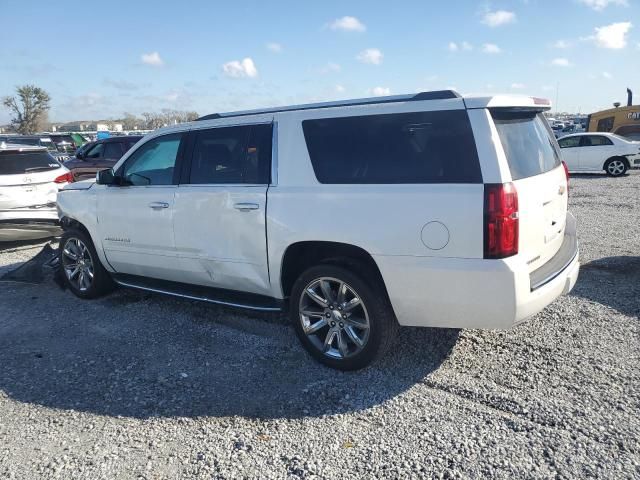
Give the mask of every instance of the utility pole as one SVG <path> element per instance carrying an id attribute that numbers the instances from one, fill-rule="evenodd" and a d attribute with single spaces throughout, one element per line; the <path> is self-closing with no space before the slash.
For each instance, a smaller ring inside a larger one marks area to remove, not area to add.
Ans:
<path id="1" fill-rule="evenodd" d="M 556 100 L 555 98 L 556 113 L 559 113 L 558 103 L 559 89 L 559 82 L 557 82 L 556 87 Z"/>

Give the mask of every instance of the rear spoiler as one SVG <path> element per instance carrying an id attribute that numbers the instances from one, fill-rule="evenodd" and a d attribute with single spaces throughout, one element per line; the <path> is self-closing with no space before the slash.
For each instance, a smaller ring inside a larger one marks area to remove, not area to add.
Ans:
<path id="1" fill-rule="evenodd" d="M 492 108 L 500 109 L 505 108 L 512 110 L 546 111 L 550 109 L 552 105 L 549 99 L 537 97 L 531 97 L 516 95 L 495 95 L 497 96 L 477 97 L 464 97 L 465 105 L 467 109 Z"/>

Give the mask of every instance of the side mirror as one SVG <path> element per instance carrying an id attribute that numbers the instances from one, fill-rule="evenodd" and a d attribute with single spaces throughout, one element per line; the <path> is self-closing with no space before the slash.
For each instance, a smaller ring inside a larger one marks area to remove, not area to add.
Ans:
<path id="1" fill-rule="evenodd" d="M 83 152 L 77 152 L 75 155 L 77 159 L 82 160 L 84 160 L 85 156 Z"/>
<path id="2" fill-rule="evenodd" d="M 114 173 L 112 169 L 107 169 L 96 172 L 96 184 L 101 185 L 111 185 L 116 184 L 116 179 Z"/>

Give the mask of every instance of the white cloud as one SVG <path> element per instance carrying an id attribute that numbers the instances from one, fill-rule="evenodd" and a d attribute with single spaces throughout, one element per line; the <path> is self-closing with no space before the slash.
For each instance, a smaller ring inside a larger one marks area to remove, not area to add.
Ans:
<path id="1" fill-rule="evenodd" d="M 332 62 L 328 62 L 327 64 L 319 69 L 319 73 L 324 74 L 332 73 L 341 71 L 341 67 L 339 64 Z"/>
<path id="2" fill-rule="evenodd" d="M 283 48 L 281 44 L 274 42 L 270 42 L 266 44 L 266 48 L 270 51 L 274 53 L 281 53 Z"/>
<path id="3" fill-rule="evenodd" d="M 545 85 L 541 87 L 543 91 L 548 92 L 552 91 L 556 88 L 553 86 L 549 85 Z"/>
<path id="4" fill-rule="evenodd" d="M 251 58 L 247 57 L 241 61 L 237 60 L 230 61 L 222 65 L 223 73 L 228 76 L 233 78 L 250 77 L 256 77 L 258 73 L 256 66 Z"/>
<path id="5" fill-rule="evenodd" d="M 374 48 L 370 48 L 364 50 L 358 54 L 356 58 L 361 62 L 364 63 L 376 65 L 380 65 L 383 60 L 383 53 L 378 49 Z"/>
<path id="6" fill-rule="evenodd" d="M 612 74 L 611 74 L 608 72 L 604 71 L 603 73 L 602 71 L 602 75 L 605 79 L 609 79 L 613 78 Z"/>
<path id="7" fill-rule="evenodd" d="M 503 10 L 497 10 L 499 11 L 488 12 L 483 16 L 482 23 L 483 23 L 491 27 L 496 27 L 507 24 L 515 22 L 516 16 L 514 12 L 507 11 Z"/>
<path id="8" fill-rule="evenodd" d="M 469 51 L 473 50 L 473 45 L 466 41 L 464 41 L 459 44 L 455 42 L 449 42 L 448 46 L 448 50 L 452 52 L 457 52 L 458 50 Z"/>
<path id="9" fill-rule="evenodd" d="M 572 66 L 568 59 L 564 58 L 556 58 L 551 61 L 551 65 L 555 66 L 566 67 Z"/>
<path id="10" fill-rule="evenodd" d="M 391 94 L 391 91 L 389 87 L 383 87 L 379 86 L 373 88 L 369 90 L 369 94 L 375 96 L 387 96 Z"/>
<path id="11" fill-rule="evenodd" d="M 602 48 L 615 49 L 621 49 L 625 47 L 627 43 L 627 34 L 632 27 L 631 22 L 619 22 L 604 26 L 595 28 L 595 34 L 586 38 L 586 40 L 593 40 L 596 44 L 598 46 Z"/>
<path id="12" fill-rule="evenodd" d="M 160 67 L 164 65 L 164 61 L 156 50 L 155 52 L 147 53 L 141 55 L 141 60 L 144 64 L 156 67 Z"/>
<path id="13" fill-rule="evenodd" d="M 342 85 L 339 84 L 335 86 L 335 92 L 338 93 L 344 93 L 346 90 L 346 88 Z"/>
<path id="14" fill-rule="evenodd" d="M 524 84 L 520 83 L 512 83 L 511 85 L 511 89 L 524 89 L 526 86 Z"/>
<path id="15" fill-rule="evenodd" d="M 333 30 L 347 31 L 352 32 L 363 32 L 366 30 L 366 26 L 358 19 L 352 16 L 345 16 L 335 20 L 329 24 L 329 28 Z"/>
<path id="16" fill-rule="evenodd" d="M 502 52 L 502 50 L 495 44 L 490 43 L 487 43 L 483 44 L 482 49 L 483 53 L 492 54 L 497 54 Z"/>
<path id="17" fill-rule="evenodd" d="M 602 11 L 610 5 L 628 6 L 628 0 L 579 0 L 579 2 L 591 8 L 596 11 Z"/>
<path id="18" fill-rule="evenodd" d="M 558 40 L 553 44 L 553 48 L 560 49 L 567 49 L 571 47 L 571 45 L 569 42 L 562 40 Z"/>

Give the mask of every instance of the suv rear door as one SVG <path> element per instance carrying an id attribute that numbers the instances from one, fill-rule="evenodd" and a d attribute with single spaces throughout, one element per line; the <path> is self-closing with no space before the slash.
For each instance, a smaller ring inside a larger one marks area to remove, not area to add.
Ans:
<path id="1" fill-rule="evenodd" d="M 190 146 L 187 150 L 185 168 L 176 192 L 174 222 L 176 249 L 181 258 L 182 282 L 267 295 L 270 291 L 267 258 L 266 235 L 265 223 L 267 194 L 270 177 L 273 127 L 271 123 L 248 125 L 225 126 L 195 130 L 191 132 Z"/>
<path id="2" fill-rule="evenodd" d="M 568 198 L 567 189 L 567 180 L 554 136 L 540 112 L 512 111 L 508 109 L 496 109 L 491 112 L 511 173 L 511 177 L 518 195 L 519 217 L 519 252 L 523 257 L 531 272 L 551 259 L 559 250 L 564 239 L 564 231 L 566 223 Z"/>

